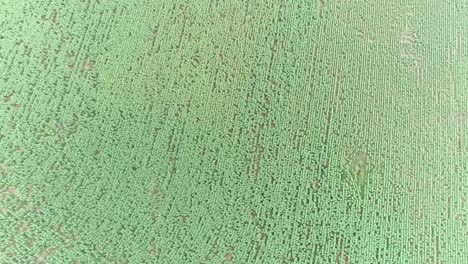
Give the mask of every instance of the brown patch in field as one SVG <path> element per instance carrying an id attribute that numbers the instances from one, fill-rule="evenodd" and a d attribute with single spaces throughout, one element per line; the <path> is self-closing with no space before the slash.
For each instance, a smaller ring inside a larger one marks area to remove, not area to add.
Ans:
<path id="1" fill-rule="evenodd" d="M 323 13 L 323 11 L 325 4 L 324 0 L 319 0 L 319 16 L 322 17 Z"/>
<path id="2" fill-rule="evenodd" d="M 2 199 L 5 199 L 11 196 L 16 197 L 14 198 L 18 198 L 20 196 L 20 192 L 14 187 L 10 187 L 6 189 L 3 194 Z"/>
<path id="3" fill-rule="evenodd" d="M 367 166 L 367 158 L 368 154 L 365 152 L 358 152 L 354 157 L 351 163 L 355 178 L 356 181 L 360 187 L 364 186 L 367 180 L 367 172 L 366 174 Z"/>
<path id="4" fill-rule="evenodd" d="M 87 55 L 86 57 L 82 67 L 82 72 L 85 72 L 93 68 L 94 66 L 95 65 L 91 64 L 90 59 Z"/>
<path id="5" fill-rule="evenodd" d="M 0 173 L 3 177 L 7 177 L 8 175 L 8 168 L 4 167 L 0 165 Z"/>
<path id="6" fill-rule="evenodd" d="M 231 262 L 233 259 L 233 254 L 231 253 L 227 253 L 225 256 L 225 258 L 227 262 Z"/>
<path id="7" fill-rule="evenodd" d="M 29 225 L 25 223 L 23 223 L 23 224 L 19 226 L 18 231 L 18 233 L 22 233 L 26 231 L 28 228 L 29 230 Z"/>
<path id="8" fill-rule="evenodd" d="M 45 263 L 46 258 L 56 253 L 59 250 L 56 248 L 52 248 L 48 249 L 43 249 L 35 258 L 35 264 L 44 263 Z"/>

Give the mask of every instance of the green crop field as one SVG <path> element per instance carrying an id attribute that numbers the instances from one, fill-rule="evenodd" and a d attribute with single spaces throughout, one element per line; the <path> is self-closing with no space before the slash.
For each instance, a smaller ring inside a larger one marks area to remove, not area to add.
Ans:
<path id="1" fill-rule="evenodd" d="M 0 263 L 247 263 L 391 263 L 468 263 L 468 0 L 327 1 L 239 0 L 0 0 Z"/>

